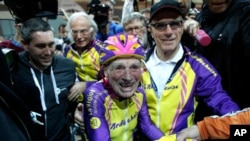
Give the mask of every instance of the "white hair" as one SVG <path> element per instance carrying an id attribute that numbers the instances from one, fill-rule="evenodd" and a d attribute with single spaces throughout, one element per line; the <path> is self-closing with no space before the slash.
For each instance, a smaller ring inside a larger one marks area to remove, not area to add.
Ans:
<path id="1" fill-rule="evenodd" d="M 98 27 L 96 23 L 93 18 L 89 16 L 86 12 L 76 12 L 72 14 L 69 18 L 67 23 L 66 28 L 69 32 L 68 33 L 68 37 L 73 43 L 73 38 L 71 32 L 72 31 L 71 24 L 72 20 L 79 17 L 85 17 L 89 23 L 90 27 L 90 31 L 92 32 L 92 40 L 96 37 L 98 29 Z"/>

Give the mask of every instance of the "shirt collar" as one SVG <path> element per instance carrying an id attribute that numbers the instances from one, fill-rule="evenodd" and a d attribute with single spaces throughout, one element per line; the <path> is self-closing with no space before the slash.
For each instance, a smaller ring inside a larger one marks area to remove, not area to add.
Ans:
<path id="1" fill-rule="evenodd" d="M 179 47 L 175 56 L 169 60 L 165 61 L 160 60 L 158 56 L 156 54 L 156 46 L 154 49 L 153 53 L 150 58 L 152 58 L 149 60 L 152 60 L 152 65 L 157 65 L 161 63 L 161 62 L 166 63 L 172 63 L 176 64 L 182 57 L 184 52 L 184 50 L 181 44 L 179 44 Z"/>

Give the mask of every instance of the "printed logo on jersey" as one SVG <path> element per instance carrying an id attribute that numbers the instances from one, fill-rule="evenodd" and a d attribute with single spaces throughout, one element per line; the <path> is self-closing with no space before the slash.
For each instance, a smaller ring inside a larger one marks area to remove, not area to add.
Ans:
<path id="1" fill-rule="evenodd" d="M 171 90 L 178 89 L 178 85 L 171 85 L 173 86 L 168 86 L 163 89 L 165 90 Z"/>
<path id="2" fill-rule="evenodd" d="M 122 120 L 118 123 L 111 123 L 110 129 L 112 130 L 116 130 L 114 129 L 124 126 L 128 124 L 133 120 L 138 118 L 138 116 L 139 112 L 135 112 L 135 114 L 131 115 L 129 118 Z"/>
<path id="3" fill-rule="evenodd" d="M 210 67 L 212 66 L 209 66 L 206 62 L 205 64 L 204 60 L 197 56 L 192 55 L 191 57 L 195 59 L 202 65 L 211 73 L 212 73 L 215 78 L 217 75 L 217 74 L 213 68 Z"/>
<path id="4" fill-rule="evenodd" d="M 95 117 L 92 117 L 90 120 L 90 125 L 92 129 L 96 129 L 100 127 L 101 123 L 99 118 Z"/>

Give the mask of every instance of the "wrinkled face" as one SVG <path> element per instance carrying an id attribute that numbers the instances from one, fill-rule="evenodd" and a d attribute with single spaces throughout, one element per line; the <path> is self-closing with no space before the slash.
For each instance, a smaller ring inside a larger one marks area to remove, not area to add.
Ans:
<path id="1" fill-rule="evenodd" d="M 134 20 L 129 23 L 124 27 L 124 31 L 128 34 L 131 34 L 136 36 L 144 46 L 145 45 L 147 44 L 147 29 L 146 25 L 143 24 L 143 22 L 137 19 Z"/>
<path id="2" fill-rule="evenodd" d="M 207 4 L 210 10 L 214 13 L 223 13 L 229 6 L 232 1 L 233 0 L 205 0 L 205 1 Z"/>
<path id="3" fill-rule="evenodd" d="M 155 14 L 151 22 L 149 27 L 150 27 L 151 34 L 156 44 L 157 50 L 164 53 L 171 53 L 176 51 L 179 45 L 183 32 L 183 19 L 180 15 L 180 14 L 175 11 L 166 9 L 164 9 Z"/>
<path id="4" fill-rule="evenodd" d="M 132 58 L 126 59 L 117 59 L 115 60 L 105 68 L 104 73 L 105 75 L 108 79 L 110 85 L 113 89 L 117 96 L 121 97 L 122 98 L 128 98 L 132 96 L 138 87 L 141 79 L 141 63 L 139 59 Z"/>
<path id="5" fill-rule="evenodd" d="M 38 31 L 40 32 L 35 32 L 31 35 L 32 37 L 32 39 L 30 43 L 29 44 L 23 43 L 23 46 L 24 48 L 29 54 L 30 63 L 36 68 L 40 70 L 43 70 L 50 66 L 52 62 L 53 57 L 55 50 L 54 36 L 52 31 L 48 31 L 44 32 L 42 31 Z"/>
<path id="6" fill-rule="evenodd" d="M 70 31 L 72 35 L 73 39 L 75 43 L 78 48 L 82 48 L 88 45 L 90 42 L 92 38 L 93 34 L 90 27 L 88 20 L 84 17 L 77 17 L 71 21 L 71 31 Z"/>
<path id="7" fill-rule="evenodd" d="M 186 15 L 187 15 L 189 10 L 191 7 L 191 2 L 193 1 L 189 0 L 177 0 L 181 7 L 182 12 Z"/>

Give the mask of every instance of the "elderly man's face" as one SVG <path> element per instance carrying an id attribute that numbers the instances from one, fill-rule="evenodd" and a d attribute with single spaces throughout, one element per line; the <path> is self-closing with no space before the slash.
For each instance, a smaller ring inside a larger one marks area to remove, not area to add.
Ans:
<path id="1" fill-rule="evenodd" d="M 155 14 L 150 24 L 150 28 L 151 34 L 156 44 L 157 50 L 164 53 L 170 53 L 170 54 L 176 51 L 179 45 L 183 32 L 183 19 L 181 15 L 177 12 L 172 10 L 164 9 Z"/>
<path id="2" fill-rule="evenodd" d="M 124 30 L 127 34 L 131 34 L 136 36 L 140 40 L 143 45 L 146 45 L 147 43 L 147 29 L 146 25 L 140 20 L 136 19 L 132 21 L 125 25 Z"/>
<path id="3" fill-rule="evenodd" d="M 71 21 L 71 31 L 70 31 L 72 35 L 74 41 L 77 47 L 81 48 L 85 47 L 89 44 L 92 39 L 93 34 L 90 28 L 89 22 L 88 22 L 86 18 L 82 16 L 83 17 L 77 17 Z"/>
<path id="4" fill-rule="evenodd" d="M 124 98 L 127 98 L 132 96 L 138 87 L 141 79 L 141 63 L 139 59 L 131 58 L 126 58 L 124 59 L 117 59 L 107 66 L 104 71 L 105 77 L 107 77 L 110 85 L 113 89 L 117 96 Z"/>

